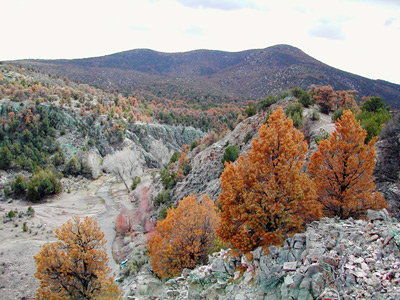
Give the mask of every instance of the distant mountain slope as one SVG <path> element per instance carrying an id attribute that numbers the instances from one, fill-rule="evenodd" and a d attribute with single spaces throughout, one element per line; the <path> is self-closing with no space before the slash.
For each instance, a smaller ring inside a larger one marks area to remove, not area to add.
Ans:
<path id="1" fill-rule="evenodd" d="M 132 50 L 101 57 L 69 60 L 29 60 L 11 62 L 26 65 L 32 65 L 61 76 L 66 76 L 73 80 L 87 83 L 107 89 L 118 89 L 128 92 L 141 90 L 150 92 L 155 95 L 173 99 L 220 98 L 228 100 L 234 99 L 262 99 L 268 94 L 275 94 L 282 90 L 299 86 L 306 89 L 312 84 L 321 85 L 332 85 L 335 90 L 341 90 L 354 89 L 360 92 L 360 96 L 380 96 L 389 104 L 395 107 L 400 107 L 400 85 L 378 80 L 369 79 L 333 68 L 317 60 L 306 54 L 299 49 L 288 45 L 278 45 L 264 49 L 248 50 L 240 52 L 229 52 L 205 50 L 198 50 L 180 53 L 165 53 L 144 49 Z"/>

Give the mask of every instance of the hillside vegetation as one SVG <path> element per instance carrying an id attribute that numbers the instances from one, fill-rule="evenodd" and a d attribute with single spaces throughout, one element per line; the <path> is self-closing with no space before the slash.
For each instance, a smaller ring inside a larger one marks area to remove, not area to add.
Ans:
<path id="1" fill-rule="evenodd" d="M 179 80 L 191 77 L 193 81 L 179 86 L 176 94 L 156 95 L 143 86 L 140 92 L 109 92 L 56 75 L 58 65 L 69 71 L 71 61 L 53 61 L 53 76 L 39 70 L 48 62 L 39 62 L 33 69 L 0 64 L 0 167 L 2 198 L 12 205 L 13 199 L 33 201 L 38 209 L 54 201 L 55 207 L 60 199 L 46 197 L 66 191 L 59 197 L 68 201 L 73 181 L 75 190 L 83 189 L 88 180 L 96 179 L 97 190 L 88 204 L 111 240 L 107 245 L 117 264 L 121 263 L 119 280 L 125 298 L 145 296 L 180 299 L 190 294 L 199 300 L 211 297 L 204 288 L 208 285 L 214 299 L 228 299 L 236 291 L 242 300 L 259 292 L 261 299 L 293 297 L 303 299 L 321 298 L 332 289 L 339 299 L 355 289 L 358 295 L 382 295 L 386 289 L 379 290 L 377 282 L 387 285 L 386 290 L 395 293 L 388 281 L 398 282 L 400 275 L 397 271 L 387 272 L 385 268 L 395 269 L 398 259 L 398 224 L 392 225 L 388 211 L 396 213 L 397 193 L 388 204 L 384 197 L 393 186 L 387 185 L 382 196 L 375 184 L 375 175 L 381 176 L 379 184 L 395 184 L 399 177 L 388 173 L 379 155 L 393 159 L 391 173 L 398 173 L 395 152 L 399 118 L 389 114 L 389 107 L 380 96 L 363 97 L 364 93 L 347 86 L 323 85 L 313 85 L 306 80 L 290 89 L 281 89 L 282 85 L 275 85 L 276 93 L 250 100 L 233 88 L 231 96 L 214 86 L 216 78 L 224 78 L 227 87 L 233 82 L 224 72 L 229 69 L 240 79 L 246 73 L 255 85 L 261 83 L 252 77 L 267 66 L 280 71 L 279 78 L 288 79 L 285 72 L 300 62 L 312 67 L 317 77 L 320 63 L 288 45 L 269 49 L 229 54 L 220 62 L 220 52 L 215 52 L 208 69 L 203 64 L 208 51 L 196 51 L 197 63 L 192 63 L 192 53 L 182 53 L 177 56 L 138 51 L 132 57 L 142 59 L 141 65 L 132 60 L 119 70 L 144 73 L 148 84 L 156 77 L 165 81 L 172 74 Z M 42 252 L 35 256 L 38 264 L 37 278 L 42 282 L 37 298 L 64 298 L 73 293 L 76 278 L 82 282 L 80 293 L 91 297 L 100 291 L 101 297 L 113 299 L 119 292 L 108 276 L 106 242 L 96 222 L 85 219 L 88 224 L 81 227 L 78 216 L 55 232 L 60 241 L 44 247 Z M 107 58 L 74 61 L 76 74 L 80 67 L 90 70 L 118 69 L 123 60 L 111 61 Z M 22 223 L 16 219 L 25 216 L 14 209 L 4 214 L 8 237 L 14 238 L 12 224 Z M 191 85 L 209 90 L 210 98 L 180 92 Z M 352 237 L 358 248 L 357 257 L 363 253 L 371 257 L 356 260 L 345 251 Z M 97 243 L 96 253 L 104 264 L 97 265 L 84 247 Z M 327 234 L 317 236 L 313 229 L 328 231 L 328 227 L 340 232 L 330 237 L 335 244 L 327 244 Z M 376 151 L 378 135 L 391 145 Z M 365 233 L 342 234 L 347 225 Z M 97 237 L 93 240 L 79 233 L 86 228 Z M 211 259 L 212 266 L 192 271 L 187 270 L 206 264 Z M 374 229 L 373 221 L 382 222 L 383 230 Z M 30 221 L 22 225 L 23 232 L 29 232 Z M 353 220 L 348 218 L 370 219 L 371 224 Z M 374 269 L 372 263 L 381 259 L 383 263 Z M 246 64 L 251 62 L 254 73 L 249 73 Z M 204 85 L 193 80 L 205 76 Z M 68 288 L 59 286 L 67 278 Z M 62 242 L 70 239 L 75 241 L 64 246 Z M 59 264 L 61 257 L 65 258 L 66 265 Z M 245 288 L 239 293 L 236 283 Z M 72 271 L 67 277 L 58 274 Z M 199 64 L 205 68 L 197 74 Z M 247 87 L 243 81 L 236 86 Z M 374 290 L 366 289 L 370 282 Z M 63 248 L 72 252 L 64 255 Z M 372 241 L 370 249 L 364 245 Z M 268 273 L 267 281 L 261 280 Z"/>
<path id="2" fill-rule="evenodd" d="M 181 53 L 165 53 L 144 49 L 132 50 L 106 56 L 93 58 L 69 60 L 36 60 L 12 62 L 14 64 L 30 65 L 72 80 L 83 82 L 111 91 L 117 90 L 129 93 L 135 92 L 138 98 L 147 100 L 151 98 L 180 100 L 197 103 L 229 103 L 245 100 L 259 100 L 270 94 L 275 95 L 284 90 L 293 88 L 297 86 L 307 90 L 311 85 L 330 85 L 336 90 L 358 90 L 361 96 L 378 96 L 383 98 L 386 103 L 394 107 L 399 107 L 400 86 L 395 84 L 379 80 L 372 80 L 333 68 L 313 58 L 296 48 L 288 45 L 278 45 L 269 48 L 249 50 L 238 52 L 231 52 L 204 50 L 199 50 Z"/>

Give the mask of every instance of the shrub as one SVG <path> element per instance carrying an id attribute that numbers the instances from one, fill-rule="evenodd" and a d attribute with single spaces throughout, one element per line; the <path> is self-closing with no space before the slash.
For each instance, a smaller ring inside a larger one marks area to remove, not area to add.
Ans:
<path id="1" fill-rule="evenodd" d="M 173 204 L 170 204 L 166 206 L 161 209 L 160 211 L 157 219 L 160 221 L 164 220 L 167 216 L 167 213 L 168 209 L 172 208 L 173 207 L 175 208 Z"/>
<path id="2" fill-rule="evenodd" d="M 191 151 L 199 145 L 198 141 L 197 140 L 193 140 L 195 141 L 192 141 L 190 148 Z"/>
<path id="3" fill-rule="evenodd" d="M 317 145 L 323 140 L 328 139 L 330 135 L 326 130 L 322 129 L 320 129 L 318 134 L 314 139 Z"/>
<path id="4" fill-rule="evenodd" d="M 28 185 L 27 194 L 29 201 L 36 202 L 40 200 L 45 196 L 59 193 L 63 190 L 60 182 L 52 171 L 43 171 L 43 170 L 33 175 L 33 176 Z"/>
<path id="5" fill-rule="evenodd" d="M 257 109 L 255 105 L 254 106 L 254 102 L 253 104 L 251 101 L 245 109 L 245 113 L 246 113 L 248 117 L 250 117 L 256 114 L 257 113 Z"/>
<path id="6" fill-rule="evenodd" d="M 130 187 L 132 191 L 136 189 L 137 187 L 141 182 L 141 178 L 139 176 L 135 176 L 133 180 L 132 181 L 131 187 Z"/>
<path id="7" fill-rule="evenodd" d="M 320 114 L 315 110 L 314 109 L 309 117 L 312 121 L 319 121 L 320 119 Z"/>
<path id="8" fill-rule="evenodd" d="M 265 99 L 261 100 L 257 105 L 258 112 L 259 111 L 263 111 L 267 110 L 270 106 L 277 102 L 276 98 L 274 96 L 270 95 L 268 95 Z"/>
<path id="9" fill-rule="evenodd" d="M 340 108 L 336 110 L 332 115 L 332 121 L 336 122 L 336 121 L 342 117 L 344 109 L 342 108 Z"/>
<path id="10" fill-rule="evenodd" d="M 236 145 L 231 145 L 226 148 L 224 154 L 222 158 L 222 164 L 224 164 L 226 162 L 234 162 L 238 157 L 240 152 L 238 146 Z"/>
<path id="11" fill-rule="evenodd" d="M 314 104 L 315 102 L 315 100 L 306 92 L 299 98 L 299 102 L 305 107 L 308 108 L 309 106 Z"/>
<path id="12" fill-rule="evenodd" d="M 26 215 L 32 217 L 30 216 L 34 216 L 35 210 L 30 206 L 27 208 Z"/>
<path id="13" fill-rule="evenodd" d="M 161 175 L 161 181 L 165 189 L 171 189 L 175 187 L 177 180 L 177 175 L 176 173 L 171 171 L 171 172 L 164 168 L 160 171 Z"/>
<path id="14" fill-rule="evenodd" d="M 87 144 L 89 147 L 93 147 L 95 145 L 95 141 L 93 139 L 89 139 L 87 143 Z"/>
<path id="15" fill-rule="evenodd" d="M 292 95 L 298 99 L 299 99 L 304 92 L 305 92 L 302 88 L 298 87 L 296 87 L 291 90 Z"/>
<path id="16" fill-rule="evenodd" d="M 244 138 L 243 142 L 246 144 L 252 139 L 253 135 L 251 132 L 248 132 Z"/>
<path id="17" fill-rule="evenodd" d="M 302 89 L 298 87 L 295 88 L 291 90 L 293 96 L 297 98 L 302 105 L 307 108 L 311 105 L 315 103 L 315 101 L 311 95 Z"/>
<path id="18" fill-rule="evenodd" d="M 121 271 L 121 276 L 125 278 L 131 276 L 129 275 L 134 275 L 138 273 L 142 266 L 148 263 L 149 259 L 149 256 L 147 255 L 147 251 L 144 250 L 140 248 L 135 248 L 135 249 L 132 254 L 132 258 L 128 260 L 128 261 Z"/>
<path id="19" fill-rule="evenodd" d="M 303 108 L 302 104 L 298 103 L 292 103 L 287 106 L 285 110 L 286 115 L 292 119 L 295 127 L 298 128 L 302 125 L 303 121 Z"/>
<path id="20" fill-rule="evenodd" d="M 380 102 L 373 104 L 367 105 L 366 107 L 364 106 L 361 107 L 362 111 L 357 115 L 357 119 L 360 120 L 362 128 L 368 131 L 367 132 L 366 142 L 368 142 L 374 137 L 379 135 L 381 131 L 384 124 L 392 117 L 386 108 L 382 108 Z"/>
<path id="21" fill-rule="evenodd" d="M 65 160 L 64 153 L 62 151 L 58 151 L 53 157 L 53 163 L 55 166 L 59 166 L 63 164 L 64 164 L 64 158 Z"/>
<path id="22" fill-rule="evenodd" d="M 16 217 L 16 213 L 14 211 L 10 210 L 7 215 L 8 217 L 8 218 L 12 219 Z"/>
<path id="23" fill-rule="evenodd" d="M 8 197 L 11 193 L 11 191 L 9 187 L 7 186 L 3 189 L 3 193 L 5 197 Z"/>
<path id="24" fill-rule="evenodd" d="M 283 99 L 289 96 L 290 95 L 290 91 L 288 90 L 284 90 L 280 92 L 276 95 L 276 99 L 278 100 Z"/>
<path id="25" fill-rule="evenodd" d="M 15 180 L 11 182 L 11 188 L 14 193 L 18 195 L 24 195 L 27 189 L 27 180 L 22 176 L 20 175 L 19 174 Z"/>
<path id="26" fill-rule="evenodd" d="M 13 156 L 11 152 L 8 148 L 9 147 L 0 147 L 0 169 L 7 170 L 10 166 L 13 159 Z"/>
<path id="27" fill-rule="evenodd" d="M 171 190 L 167 189 L 157 195 L 154 200 L 154 206 L 157 207 L 161 205 L 166 204 L 170 202 L 172 198 L 172 195 Z"/>
<path id="28" fill-rule="evenodd" d="M 115 223 L 115 230 L 117 235 L 121 236 L 125 236 L 131 229 L 131 225 L 128 219 L 121 213 L 117 215 Z"/>
<path id="29" fill-rule="evenodd" d="M 383 109 L 387 110 L 386 104 L 384 103 L 380 97 L 371 97 L 368 99 L 362 104 L 361 109 L 363 111 L 373 112 L 377 112 L 381 109 Z"/>
<path id="30" fill-rule="evenodd" d="M 174 163 L 179 160 L 180 154 L 178 152 L 174 152 L 170 159 L 170 163 Z"/>
<path id="31" fill-rule="evenodd" d="M 81 172 L 81 165 L 78 161 L 76 157 L 72 157 L 67 163 L 65 166 L 64 170 L 64 174 L 69 175 L 76 176 L 80 174 Z"/>

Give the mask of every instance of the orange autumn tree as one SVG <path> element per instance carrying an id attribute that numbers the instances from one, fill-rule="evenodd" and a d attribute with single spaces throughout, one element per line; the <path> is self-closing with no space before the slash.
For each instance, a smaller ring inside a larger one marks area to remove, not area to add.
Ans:
<path id="1" fill-rule="evenodd" d="M 217 224 L 217 215 L 213 201 L 205 194 L 200 204 L 195 196 L 188 196 L 180 201 L 177 208 L 172 208 L 168 209 L 167 216 L 164 220 L 158 222 L 154 234 L 149 243 L 148 247 L 154 272 L 161 278 L 166 278 L 175 276 L 181 273 L 184 268 L 193 268 L 197 265 L 204 264 L 208 261 L 208 253 L 213 247 L 213 242 L 215 238 L 214 229 Z"/>
<path id="2" fill-rule="evenodd" d="M 81 223 L 79 216 L 74 216 L 73 219 L 62 225 L 61 228 L 55 230 L 55 235 L 60 241 L 48 244 L 43 246 L 41 252 L 34 256 L 37 264 L 37 271 L 35 275 L 40 281 L 40 286 L 36 294 L 36 299 L 56 300 L 71 299 L 83 299 L 88 300 L 93 299 L 119 299 L 120 292 L 117 286 L 113 283 L 113 279 L 107 275 L 110 271 L 108 264 L 108 258 L 105 249 L 104 233 L 102 233 L 96 221 L 86 216 Z"/>
<path id="3" fill-rule="evenodd" d="M 367 133 L 362 127 L 350 110 L 345 110 L 341 118 L 336 123 L 336 128 L 330 138 L 320 142 L 318 149 L 312 156 L 308 165 L 309 171 L 314 179 L 318 196 L 318 201 L 324 206 L 324 214 L 329 217 L 338 216 L 343 219 L 351 217 L 356 218 L 364 217 L 367 209 L 380 209 L 386 207 L 385 201 L 378 191 L 376 192 L 372 174 L 375 166 L 375 149 L 376 137 L 371 140 L 368 144 L 364 144 Z"/>
<path id="4" fill-rule="evenodd" d="M 259 130 L 259 139 L 253 139 L 252 146 L 247 155 L 242 155 L 237 161 L 236 165 L 230 162 L 225 164 L 225 169 L 221 176 L 222 192 L 218 200 L 221 206 L 220 225 L 217 230 L 217 236 L 223 241 L 238 249 L 245 251 L 252 250 L 259 246 L 280 245 L 287 234 L 293 234 L 304 228 L 305 222 L 320 217 L 320 204 L 315 200 L 316 196 L 312 182 L 307 174 L 302 171 L 305 163 L 305 158 L 308 148 L 302 133 L 293 126 L 293 121 L 284 114 L 282 108 L 278 108 L 271 115 L 267 124 L 261 126 Z"/>

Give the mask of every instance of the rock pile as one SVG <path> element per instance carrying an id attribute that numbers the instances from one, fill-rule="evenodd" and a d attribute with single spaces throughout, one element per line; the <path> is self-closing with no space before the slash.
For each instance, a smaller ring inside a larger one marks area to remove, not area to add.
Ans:
<path id="1" fill-rule="evenodd" d="M 297 234 L 285 241 L 282 247 L 269 246 L 267 255 L 261 247 L 247 254 L 235 255 L 235 251 L 225 250 L 213 254 L 208 265 L 199 267 L 194 270 L 184 270 L 182 276 L 169 280 L 162 295 L 158 299 L 211 299 L 215 300 L 278 299 L 400 299 L 400 224 L 392 221 L 386 210 L 368 212 L 368 221 L 351 219 L 343 220 L 326 218 L 308 225 L 306 232 Z"/>

